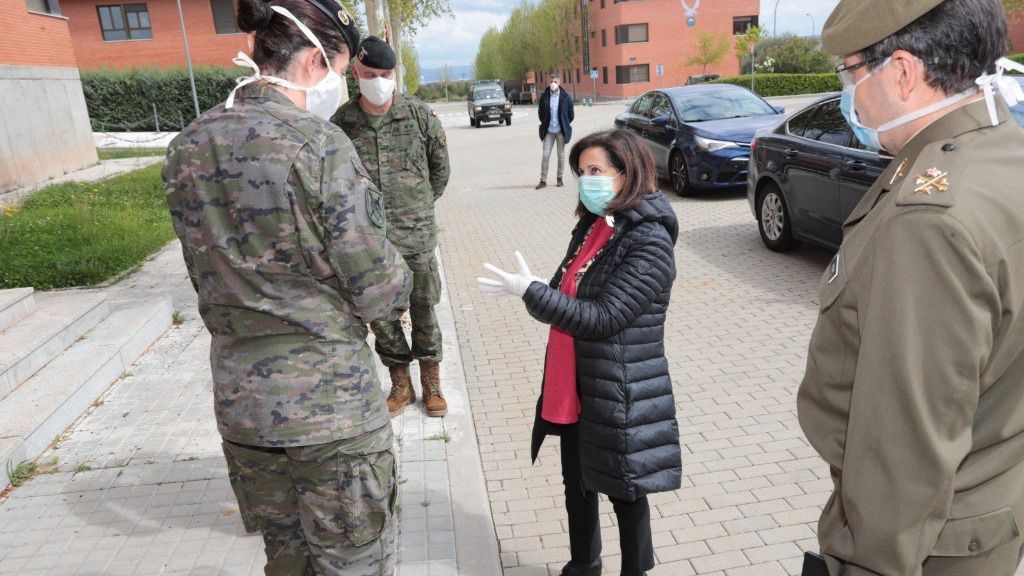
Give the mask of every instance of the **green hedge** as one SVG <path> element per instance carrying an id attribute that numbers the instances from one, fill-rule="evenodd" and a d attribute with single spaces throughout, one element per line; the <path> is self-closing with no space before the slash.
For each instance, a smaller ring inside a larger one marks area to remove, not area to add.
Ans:
<path id="1" fill-rule="evenodd" d="M 191 90 L 187 72 L 184 68 L 164 70 L 145 69 L 125 70 L 102 70 L 82 72 L 82 83 L 93 131 L 155 131 L 154 105 L 159 116 L 161 130 L 178 129 L 180 123 L 189 124 L 195 116 Z M 235 84 L 235 78 L 244 75 L 244 70 L 207 67 L 195 69 L 194 73 L 200 110 L 205 111 L 224 101 Z"/>
<path id="2" fill-rule="evenodd" d="M 1023 64 L 1024 64 L 1024 53 L 1019 53 L 1017 54 L 1011 54 L 1006 57 L 1018 63 Z"/>
<path id="3" fill-rule="evenodd" d="M 117 131 L 153 131 L 157 129 L 154 114 L 154 104 L 159 118 L 161 131 L 178 130 L 182 124 L 186 125 L 194 119 L 195 113 L 187 70 L 182 68 L 164 70 L 148 69 L 87 71 L 81 73 L 83 89 L 93 130 L 106 132 Z M 252 71 L 242 68 L 203 67 L 194 69 L 197 95 L 201 112 L 211 109 L 225 100 L 236 83 L 236 78 L 250 75 Z M 358 89 L 350 74 L 346 75 L 350 94 L 354 96 Z"/>
<path id="4" fill-rule="evenodd" d="M 754 78 L 754 91 L 763 97 L 768 97 L 805 94 L 813 94 L 838 91 L 842 89 L 840 81 L 835 73 L 805 74 L 757 74 Z M 717 80 L 716 83 L 727 83 L 741 86 L 751 88 L 751 74 Z"/>

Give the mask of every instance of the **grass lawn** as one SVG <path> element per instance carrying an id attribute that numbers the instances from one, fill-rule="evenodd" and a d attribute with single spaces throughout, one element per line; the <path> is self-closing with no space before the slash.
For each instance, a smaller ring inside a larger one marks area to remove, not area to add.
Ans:
<path id="1" fill-rule="evenodd" d="M 163 196 L 159 164 L 95 183 L 68 183 L 51 186 L 34 193 L 19 207 L 0 208 L 0 288 L 25 287 L 48 289 L 98 284 L 135 267 L 174 237 L 167 207 Z"/>
<path id="2" fill-rule="evenodd" d="M 166 153 L 166 148 L 129 148 L 125 149 L 117 149 L 97 150 L 99 160 L 104 160 L 139 157 L 150 156 L 164 156 Z"/>

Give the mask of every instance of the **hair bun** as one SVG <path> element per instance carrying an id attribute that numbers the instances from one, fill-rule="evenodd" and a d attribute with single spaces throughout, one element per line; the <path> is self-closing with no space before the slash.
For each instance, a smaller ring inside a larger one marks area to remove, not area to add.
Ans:
<path id="1" fill-rule="evenodd" d="M 239 29 L 245 32 L 253 32 L 266 29 L 270 27 L 274 14 L 269 2 L 265 0 L 238 0 L 238 9 L 237 22 Z"/>

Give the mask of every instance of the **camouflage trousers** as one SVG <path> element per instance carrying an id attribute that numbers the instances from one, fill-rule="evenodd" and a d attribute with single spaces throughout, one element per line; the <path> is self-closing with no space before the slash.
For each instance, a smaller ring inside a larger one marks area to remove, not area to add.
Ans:
<path id="1" fill-rule="evenodd" d="M 375 349 L 385 366 L 408 365 L 415 359 L 438 363 L 442 361 L 442 336 L 433 307 L 440 301 L 441 280 L 435 255 L 432 251 L 403 256 L 413 275 L 413 288 L 410 296 L 409 311 L 412 325 L 411 348 L 407 341 L 400 320 L 372 322 L 371 327 L 376 339 Z"/>
<path id="2" fill-rule="evenodd" d="M 265 575 L 273 576 L 391 576 L 395 571 L 397 518 L 394 512 L 397 495 L 396 464 L 391 425 L 352 438 L 326 444 L 285 448 L 266 448 L 222 442 L 231 481 L 246 530 L 263 534 L 267 560 Z"/>

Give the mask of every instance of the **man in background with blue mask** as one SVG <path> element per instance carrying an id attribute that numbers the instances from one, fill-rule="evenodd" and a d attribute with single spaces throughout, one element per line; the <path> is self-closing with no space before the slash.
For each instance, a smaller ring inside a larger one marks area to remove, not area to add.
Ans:
<path id="1" fill-rule="evenodd" d="M 441 389 L 442 336 L 433 307 L 440 301 L 441 280 L 434 250 L 438 246 L 434 205 L 446 188 L 450 171 L 445 133 L 440 121 L 427 104 L 402 96 L 395 83 L 396 54 L 381 38 L 371 36 L 362 41 L 352 70 L 359 83 L 359 96 L 343 105 L 332 119 L 351 139 L 374 184 L 383 193 L 387 238 L 402 254 L 413 275 L 413 288 L 409 303 L 411 322 L 411 347 L 399 319 L 380 320 L 371 324 L 376 340 L 376 352 L 389 370 L 392 386 L 387 402 L 391 417 L 396 416 L 416 399 L 409 369 L 413 360 L 418 360 L 422 395 L 427 416 L 441 417 L 447 413 L 447 404 Z"/>
<path id="2" fill-rule="evenodd" d="M 834 489 L 819 522 L 818 537 L 824 560 L 816 573 L 837 576 L 1012 576 L 1022 554 L 1024 511 L 1024 194 L 1019 172 L 1024 156 L 1024 134 L 1011 119 L 1008 108 L 1024 95 L 1001 71 L 1017 66 L 1001 58 L 1006 48 L 1006 18 L 999 0 L 841 0 L 823 29 L 823 47 L 844 59 L 837 70 L 845 86 L 842 109 L 864 145 L 892 153 L 893 161 L 844 222 L 844 242 L 821 278 L 819 318 L 810 342 L 806 372 L 797 399 L 800 424 L 810 443 L 829 465 Z"/>

